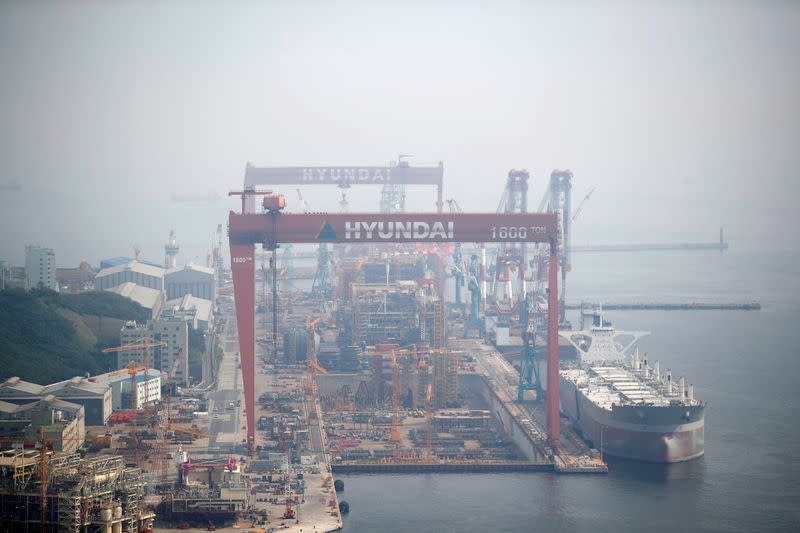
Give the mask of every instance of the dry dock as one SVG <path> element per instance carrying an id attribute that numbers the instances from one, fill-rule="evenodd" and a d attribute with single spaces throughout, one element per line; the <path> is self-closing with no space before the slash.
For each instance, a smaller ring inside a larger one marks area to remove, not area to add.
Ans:
<path id="1" fill-rule="evenodd" d="M 474 339 L 457 340 L 451 339 L 450 346 L 454 349 L 463 351 L 475 358 L 476 363 L 474 372 L 462 374 L 461 380 L 478 380 L 483 383 L 484 398 L 491 406 L 493 412 L 502 422 L 505 430 L 529 460 L 534 463 L 549 461 L 557 473 L 607 473 L 608 467 L 601 459 L 596 450 L 591 450 L 569 425 L 563 425 L 560 446 L 557 451 L 548 447 L 544 421 L 544 410 L 540 402 L 518 403 L 516 397 L 519 375 L 510 363 L 493 347 Z"/>

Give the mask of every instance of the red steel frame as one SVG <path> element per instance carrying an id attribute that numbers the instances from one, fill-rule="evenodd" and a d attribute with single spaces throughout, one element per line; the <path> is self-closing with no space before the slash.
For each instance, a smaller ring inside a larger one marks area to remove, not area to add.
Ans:
<path id="1" fill-rule="evenodd" d="M 247 442 L 252 453 L 255 446 L 255 244 L 261 244 L 267 249 L 273 249 L 281 243 L 315 243 L 322 242 L 345 243 L 384 242 L 492 242 L 550 243 L 548 310 L 549 314 L 546 405 L 547 425 L 551 446 L 557 447 L 560 434 L 558 380 L 558 344 L 557 333 L 558 321 L 557 260 L 558 218 L 557 213 L 410 213 L 394 214 L 354 213 L 338 214 L 316 213 L 301 214 L 289 213 L 240 214 L 229 212 L 229 236 L 240 355 L 244 387 L 247 425 Z"/>

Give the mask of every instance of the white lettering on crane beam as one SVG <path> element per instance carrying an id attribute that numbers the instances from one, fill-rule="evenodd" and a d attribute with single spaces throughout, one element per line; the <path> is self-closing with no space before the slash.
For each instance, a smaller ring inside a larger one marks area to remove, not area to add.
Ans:
<path id="1" fill-rule="evenodd" d="M 372 168 L 354 167 L 316 167 L 312 168 L 304 167 L 302 170 L 302 181 L 306 182 L 327 183 L 351 183 L 355 182 L 368 183 L 377 183 L 381 184 L 392 180 L 391 171 L 391 167 L 376 167 Z"/>
<path id="2" fill-rule="evenodd" d="M 390 221 L 386 222 L 380 221 L 365 222 L 357 221 L 353 222 L 345 221 L 345 240 L 372 240 L 376 239 L 387 240 L 421 240 L 454 239 L 454 221 L 445 222 L 438 221 L 431 224 L 422 221 L 410 222 Z"/>

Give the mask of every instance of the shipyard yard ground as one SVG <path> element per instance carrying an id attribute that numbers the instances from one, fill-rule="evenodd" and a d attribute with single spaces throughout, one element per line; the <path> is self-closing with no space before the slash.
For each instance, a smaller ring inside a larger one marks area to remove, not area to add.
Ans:
<path id="1" fill-rule="evenodd" d="M 283 499 L 274 503 L 269 502 L 272 498 L 261 492 L 259 483 L 265 472 L 247 471 L 250 493 L 248 504 L 255 514 L 265 510 L 267 518 L 263 523 L 243 518 L 225 528 L 222 524 L 215 524 L 216 531 L 254 531 L 274 529 L 291 532 L 308 531 L 327 532 L 341 529 L 341 517 L 330 471 L 323 451 L 322 434 L 318 424 L 310 423 L 308 427 L 316 456 L 312 466 L 292 469 L 291 477 L 295 478 L 298 472 L 302 472 L 305 488 L 305 492 L 294 507 L 297 511 L 297 520 L 281 519 L 286 507 Z M 187 452 L 199 457 L 206 455 L 212 457 L 242 449 L 244 415 L 241 402 L 242 392 L 235 319 L 229 315 L 225 315 L 224 334 L 221 339 L 224 353 L 218 369 L 216 387 L 207 395 L 211 400 L 209 408 L 210 412 L 219 411 L 209 419 L 210 426 L 208 446 L 204 449 L 198 446 L 187 446 Z M 266 373 L 262 367 L 256 377 L 257 395 L 303 391 L 304 372 L 293 369 L 289 372 L 274 372 Z M 292 406 L 303 410 L 305 421 L 309 412 L 319 408 L 301 395 L 301 401 Z M 158 527 L 157 531 L 186 531 L 186 528 L 170 527 Z M 260 409 L 256 416 L 273 416 L 277 413 Z M 207 529 L 204 525 L 195 523 L 196 527 L 189 530 L 202 531 Z M 264 439 L 259 437 L 257 446 L 265 444 Z M 251 460 L 248 465 L 257 464 Z"/>

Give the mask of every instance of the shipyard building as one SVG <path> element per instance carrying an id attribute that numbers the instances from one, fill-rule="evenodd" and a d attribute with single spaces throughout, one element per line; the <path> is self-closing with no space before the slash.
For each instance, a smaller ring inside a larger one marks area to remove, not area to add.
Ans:
<path id="1" fill-rule="evenodd" d="M 168 270 L 165 275 L 166 299 L 171 300 L 177 299 L 189 294 L 195 297 L 211 301 L 215 300 L 215 272 L 213 268 L 190 264 L 183 268 Z"/>
<path id="2" fill-rule="evenodd" d="M 0 384 L 0 401 L 20 405 L 28 404 L 53 396 L 54 398 L 83 406 L 86 425 L 104 425 L 112 414 L 112 395 L 109 387 L 93 382 L 89 378 L 77 377 L 48 385 L 40 385 L 22 380 L 18 377 L 10 377 Z"/>
<path id="3" fill-rule="evenodd" d="M 172 382 L 182 386 L 188 385 L 189 371 L 188 354 L 189 350 L 188 333 L 188 324 L 183 318 L 174 316 L 163 316 L 159 319 L 150 321 L 146 324 L 140 324 L 134 321 L 127 322 L 121 329 L 120 341 L 122 345 L 143 343 L 145 339 L 150 342 L 165 342 L 166 346 L 157 346 L 150 348 L 147 365 L 145 365 L 145 349 L 120 352 L 117 365 L 119 369 L 126 368 L 130 361 L 134 361 L 137 366 L 146 366 L 150 365 L 168 374 Z"/>
<path id="4" fill-rule="evenodd" d="M 100 270 L 95 277 L 94 282 L 96 291 L 106 290 L 124 283 L 130 282 L 140 286 L 162 291 L 164 287 L 164 279 L 165 269 L 135 260 L 126 263 L 109 267 Z"/>
<path id="5" fill-rule="evenodd" d="M 54 451 L 75 452 L 85 440 L 85 422 L 84 409 L 82 405 L 58 399 L 52 394 L 32 402 L 21 404 L 0 401 L 0 448 L 32 448 L 43 437 L 46 442 L 50 443 Z"/>

